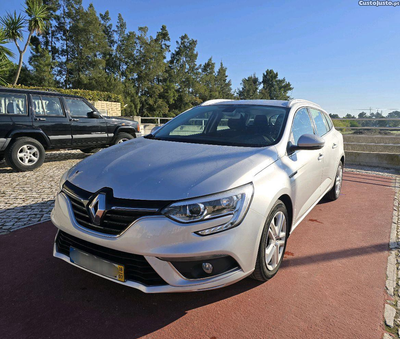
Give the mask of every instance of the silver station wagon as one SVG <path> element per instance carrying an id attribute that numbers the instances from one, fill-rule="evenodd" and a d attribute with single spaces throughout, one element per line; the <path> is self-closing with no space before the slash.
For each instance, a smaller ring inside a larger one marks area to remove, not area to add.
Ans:
<path id="1" fill-rule="evenodd" d="M 178 292 L 207 290 L 226 286 L 249 276 L 262 281 L 272 278 L 279 270 L 289 235 L 323 196 L 333 201 L 340 195 L 344 162 L 343 137 L 335 128 L 328 114 L 317 104 L 303 100 L 280 101 L 257 100 L 245 101 L 211 100 L 181 114 L 151 134 L 103 150 L 85 159 L 63 175 L 51 217 L 58 230 L 54 245 L 54 256 L 82 269 L 116 282 L 147 292 Z"/>

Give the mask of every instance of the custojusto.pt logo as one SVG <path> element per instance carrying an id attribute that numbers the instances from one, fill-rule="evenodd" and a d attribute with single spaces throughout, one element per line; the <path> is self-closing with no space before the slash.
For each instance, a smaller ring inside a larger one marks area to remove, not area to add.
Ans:
<path id="1" fill-rule="evenodd" d="M 383 6 L 390 7 L 395 7 L 400 6 L 400 1 L 373 1 L 375 0 L 369 1 L 365 1 L 359 0 L 358 2 L 359 6 L 364 6 L 383 7 Z"/>

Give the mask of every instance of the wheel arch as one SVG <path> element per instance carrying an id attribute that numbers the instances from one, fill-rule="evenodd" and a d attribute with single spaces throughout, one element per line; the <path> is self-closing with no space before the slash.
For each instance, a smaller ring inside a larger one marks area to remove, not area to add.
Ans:
<path id="1" fill-rule="evenodd" d="M 12 132 L 9 137 L 11 140 L 7 147 L 8 147 L 18 138 L 22 137 L 26 137 L 34 139 L 41 143 L 46 150 L 50 147 L 50 141 L 46 135 L 41 131 L 34 131 L 28 130 L 26 131 L 22 130 L 18 130 Z"/>
<path id="2" fill-rule="evenodd" d="M 280 200 L 284 203 L 284 204 L 287 210 L 289 219 L 288 221 L 289 225 L 289 230 L 288 235 L 289 237 L 292 228 L 293 222 L 293 204 L 291 199 L 289 195 L 285 194 L 283 194 L 277 199 Z"/>
<path id="3" fill-rule="evenodd" d="M 343 168 L 345 164 L 345 157 L 344 153 L 341 157 L 340 161 L 342 162 Z"/>
<path id="4" fill-rule="evenodd" d="M 127 133 L 131 135 L 135 138 L 136 138 L 136 132 L 134 128 L 129 126 L 120 127 L 114 132 L 114 136 L 113 140 L 115 140 L 117 137 L 119 133 Z"/>

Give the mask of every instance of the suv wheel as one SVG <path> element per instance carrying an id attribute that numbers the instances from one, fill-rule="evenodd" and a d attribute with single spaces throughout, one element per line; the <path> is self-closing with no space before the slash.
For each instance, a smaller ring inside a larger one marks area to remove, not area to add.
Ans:
<path id="1" fill-rule="evenodd" d="M 122 143 L 126 141 L 130 140 L 134 138 L 131 134 L 123 132 L 120 133 L 119 132 L 115 140 L 114 144 L 117 144 Z"/>
<path id="2" fill-rule="evenodd" d="M 254 279 L 261 281 L 266 281 L 272 278 L 278 271 L 282 262 L 286 246 L 289 227 L 288 220 L 288 215 L 286 207 L 282 201 L 278 200 L 272 209 L 265 224 L 260 243 L 255 269 L 251 276 Z"/>
<path id="3" fill-rule="evenodd" d="M 45 152 L 44 148 L 40 142 L 32 138 L 24 137 L 20 138 L 17 138 L 14 143 L 10 146 L 5 156 L 7 164 L 17 171 L 30 171 L 35 169 L 39 167 L 43 164 L 45 156 Z"/>

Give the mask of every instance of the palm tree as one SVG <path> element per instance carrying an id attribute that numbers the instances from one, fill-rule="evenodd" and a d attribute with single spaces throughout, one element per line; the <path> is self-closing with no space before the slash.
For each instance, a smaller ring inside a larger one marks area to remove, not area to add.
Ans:
<path id="1" fill-rule="evenodd" d="M 7 85 L 7 82 L 4 77 L 9 69 L 10 67 L 11 62 L 7 59 L 7 57 L 3 55 L 0 55 L 0 85 L 2 86 Z"/>
<path id="2" fill-rule="evenodd" d="M 0 58 L 4 58 L 8 56 L 11 57 L 13 57 L 13 52 L 12 54 L 11 50 L 4 46 L 8 41 L 5 31 L 0 26 Z"/>
<path id="3" fill-rule="evenodd" d="M 44 31 L 46 23 L 49 17 L 47 7 L 43 4 L 42 0 L 26 0 L 25 12 L 28 17 L 28 19 L 24 16 L 15 12 L 13 14 L 7 13 L 4 17 L 0 18 L 0 22 L 4 27 L 5 34 L 7 39 L 14 42 L 19 52 L 19 59 L 18 68 L 13 83 L 14 87 L 17 84 L 23 61 L 23 57 L 30 43 L 31 38 L 33 34 L 39 35 Z M 18 41 L 23 41 L 23 30 L 27 22 L 28 26 L 28 37 L 24 47 L 20 48 Z"/>

